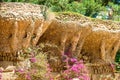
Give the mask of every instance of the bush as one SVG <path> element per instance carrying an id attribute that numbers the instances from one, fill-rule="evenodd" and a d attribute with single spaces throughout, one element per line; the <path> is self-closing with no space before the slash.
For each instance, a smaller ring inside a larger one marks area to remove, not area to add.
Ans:
<path id="1" fill-rule="evenodd" d="M 36 47 L 32 47 L 27 49 L 23 52 L 22 57 L 23 57 L 28 60 L 30 61 L 30 66 L 31 67 L 27 68 L 22 67 L 24 68 L 18 67 L 20 68 L 16 69 L 16 74 L 18 75 L 17 80 L 50 80 L 48 79 L 50 78 L 46 77 L 47 71 L 47 64 L 48 66 L 47 58 L 47 54 L 45 54 L 41 51 L 42 47 L 41 48 L 42 43 L 38 48 L 38 46 Z"/>
<path id="2" fill-rule="evenodd" d="M 110 4 L 109 2 L 109 6 L 113 9 L 113 20 L 120 21 L 120 6 L 115 4 L 111 2 Z"/>
<path id="3" fill-rule="evenodd" d="M 115 62 L 116 60 L 116 66 L 117 64 L 116 69 L 118 71 L 120 71 L 120 50 L 117 52 L 116 58 Z"/>
<path id="4" fill-rule="evenodd" d="M 91 16 L 95 14 L 95 13 L 99 13 L 99 12 L 104 10 L 104 7 L 100 5 L 102 4 L 99 4 L 96 2 L 92 0 L 86 1 L 86 0 L 82 3 L 84 4 L 86 9 L 85 16 Z"/>
<path id="5" fill-rule="evenodd" d="M 104 10 L 105 9 L 102 5 L 101 7 L 101 4 L 98 3 L 93 1 L 94 0 L 88 0 L 90 1 L 86 0 L 88 1 L 85 0 L 81 3 L 77 2 L 73 2 L 67 5 L 65 10 L 67 11 L 76 12 L 82 14 L 86 16 L 92 16 L 97 13 L 99 13 L 99 12 Z"/>
<path id="6" fill-rule="evenodd" d="M 73 2 L 71 4 L 67 4 L 66 9 L 64 10 L 68 11 L 80 13 L 84 15 L 86 11 L 86 8 L 83 3 Z"/>

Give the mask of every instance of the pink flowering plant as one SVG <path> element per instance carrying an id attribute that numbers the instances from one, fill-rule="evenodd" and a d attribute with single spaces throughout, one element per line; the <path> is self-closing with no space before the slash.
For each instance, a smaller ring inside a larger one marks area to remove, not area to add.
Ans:
<path id="1" fill-rule="evenodd" d="M 64 70 L 60 70 L 62 71 L 57 75 L 54 75 L 54 72 L 53 72 L 51 67 L 47 60 L 47 55 L 41 53 L 43 53 L 42 51 L 38 53 L 37 50 L 33 51 L 35 50 L 31 50 L 29 53 L 28 58 L 31 64 L 31 67 L 27 68 L 24 69 L 24 68 L 16 70 L 16 73 L 20 74 L 18 76 L 24 77 L 21 79 L 24 80 L 90 80 L 90 78 L 89 78 L 87 69 L 84 64 L 83 61 L 83 60 L 78 61 L 76 57 L 75 59 L 73 55 L 72 57 L 72 54 L 69 52 L 65 54 L 65 53 L 63 54 L 61 60 L 62 58 L 62 62 L 66 65 L 62 66 L 64 67 Z"/>
<path id="2" fill-rule="evenodd" d="M 64 72 L 63 70 L 62 76 L 63 80 L 74 80 L 76 78 L 78 80 L 90 80 L 89 75 L 88 77 L 87 72 L 88 72 L 82 60 L 79 61 L 75 58 L 68 58 L 66 61 L 66 63 L 67 67 L 66 65 L 67 68 Z"/>
<path id="3" fill-rule="evenodd" d="M 83 60 L 78 61 L 76 58 L 70 57 L 66 55 L 63 55 L 62 57 L 63 61 L 65 64 L 65 66 L 64 66 L 66 69 L 62 71 L 61 72 L 61 73 L 56 76 L 53 77 L 51 74 L 51 71 L 49 66 L 49 70 L 48 73 L 49 71 L 48 75 L 50 78 L 50 80 L 90 80 L 90 78 L 89 78 L 87 69 L 84 64 L 83 61 Z"/>
<path id="4" fill-rule="evenodd" d="M 20 65 L 18 65 L 18 67 L 15 71 L 15 72 L 18 76 L 18 80 L 47 80 L 45 76 L 45 75 L 47 72 L 46 68 L 47 69 L 46 65 L 47 63 L 47 59 L 46 61 L 47 57 L 45 54 L 44 55 L 42 51 L 38 51 L 39 49 L 35 47 L 36 48 L 33 47 L 31 48 L 30 48 L 26 50 L 23 52 L 22 53 L 22 57 L 24 57 L 25 61 L 24 59 L 25 63 L 24 61 L 24 66 Z"/>

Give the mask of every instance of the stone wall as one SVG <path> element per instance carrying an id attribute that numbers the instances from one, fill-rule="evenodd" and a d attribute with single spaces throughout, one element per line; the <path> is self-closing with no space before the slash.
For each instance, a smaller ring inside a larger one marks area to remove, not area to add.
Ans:
<path id="1" fill-rule="evenodd" d="M 39 38 L 44 32 L 47 28 L 50 23 L 50 21 L 45 21 L 44 17 L 42 13 L 42 10 L 43 6 L 36 5 L 32 4 L 22 3 L 0 3 L 1 7 L 0 8 L 0 60 L 15 61 L 18 55 L 18 53 L 17 52 L 22 49 L 27 48 L 31 45 L 36 45 L 36 44 L 39 39 Z"/>

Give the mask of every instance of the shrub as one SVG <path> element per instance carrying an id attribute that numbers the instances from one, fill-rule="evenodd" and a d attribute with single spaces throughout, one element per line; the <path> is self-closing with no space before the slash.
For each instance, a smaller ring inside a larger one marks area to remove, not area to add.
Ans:
<path id="1" fill-rule="evenodd" d="M 31 65 L 28 69 L 24 68 L 20 68 L 16 70 L 16 74 L 18 75 L 18 80 L 48 80 L 48 77 L 46 77 L 47 69 L 47 55 L 45 54 L 41 51 L 41 47 L 31 47 L 33 48 L 29 48 L 24 51 L 23 56 L 24 58 L 30 60 L 31 63 L 29 64 Z M 26 56 L 25 54 L 26 52 Z"/>
<path id="2" fill-rule="evenodd" d="M 119 71 L 120 71 L 120 49 L 117 53 L 116 58 L 115 62 L 116 60 L 116 70 Z"/>
<path id="3" fill-rule="evenodd" d="M 83 4 L 85 5 L 86 9 L 85 16 L 91 16 L 96 13 L 98 13 L 103 10 L 104 10 L 104 7 L 101 6 L 101 4 L 99 4 L 93 0 L 89 0 L 89 1 L 84 0 Z"/>
<path id="4" fill-rule="evenodd" d="M 116 4 L 114 4 L 111 2 L 110 4 L 109 2 L 109 6 L 113 9 L 113 20 L 120 21 L 120 6 Z"/>
<path id="5" fill-rule="evenodd" d="M 69 60 L 69 57 L 67 61 L 66 59 L 66 66 L 67 68 L 64 72 L 63 70 L 62 76 L 62 80 L 71 80 L 75 79 L 80 80 L 90 80 L 90 78 L 89 78 L 87 70 L 82 60 L 79 61 L 75 58 L 70 58 Z M 71 62 L 72 64 L 73 65 L 70 64 Z"/>
<path id="6" fill-rule="evenodd" d="M 67 4 L 66 9 L 64 10 L 68 11 L 80 13 L 84 15 L 86 11 L 86 8 L 83 3 L 73 2 L 71 4 Z"/>

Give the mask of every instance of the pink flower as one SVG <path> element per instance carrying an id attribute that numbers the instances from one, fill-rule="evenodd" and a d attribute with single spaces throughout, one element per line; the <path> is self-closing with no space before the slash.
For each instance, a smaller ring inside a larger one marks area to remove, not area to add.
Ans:
<path id="1" fill-rule="evenodd" d="M 26 77 L 27 80 L 31 80 L 30 74 L 27 74 Z"/>
<path id="2" fill-rule="evenodd" d="M 55 80 L 52 78 L 50 78 L 50 80 Z"/>
<path id="3" fill-rule="evenodd" d="M 71 68 L 72 71 L 78 72 L 79 71 L 78 67 L 79 66 L 75 64 L 75 66 L 74 64 Z"/>
<path id="4" fill-rule="evenodd" d="M 114 69 L 115 65 L 111 63 L 110 62 L 110 66 Z"/>
<path id="5" fill-rule="evenodd" d="M 0 73 L 4 72 L 2 71 L 4 70 L 0 69 Z"/>
<path id="6" fill-rule="evenodd" d="M 36 58 L 32 57 L 31 59 L 30 57 L 30 61 L 33 63 L 37 62 L 36 61 Z"/>
<path id="7" fill-rule="evenodd" d="M 84 64 L 79 64 L 77 65 L 79 69 L 83 69 L 84 68 Z"/>
<path id="8" fill-rule="evenodd" d="M 75 58 L 71 58 L 70 61 L 73 62 L 77 62 L 77 59 Z"/>
<path id="9" fill-rule="evenodd" d="M 78 64 L 74 64 L 71 68 L 71 70 L 76 71 L 74 72 L 78 72 L 84 68 L 84 65 L 79 63 Z"/>
<path id="10" fill-rule="evenodd" d="M 83 60 L 80 60 L 79 63 L 83 64 Z"/>

